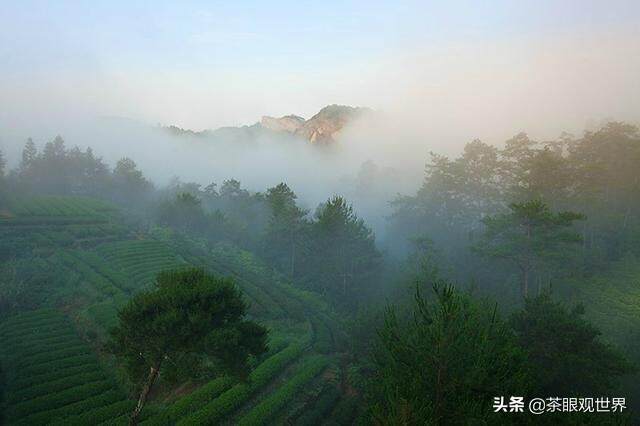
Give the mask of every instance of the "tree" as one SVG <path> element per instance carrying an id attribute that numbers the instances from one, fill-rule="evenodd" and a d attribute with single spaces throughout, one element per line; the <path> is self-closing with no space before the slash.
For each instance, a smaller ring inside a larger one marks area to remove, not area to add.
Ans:
<path id="1" fill-rule="evenodd" d="M 131 159 L 127 158 L 123 158 L 117 162 L 112 175 L 116 201 L 125 204 L 139 203 L 147 194 L 152 188 L 151 183 L 145 179 L 141 171 L 137 169 L 137 164 Z"/>
<path id="2" fill-rule="evenodd" d="M 0 179 L 4 177 L 5 174 L 6 160 L 2 151 L 0 149 Z"/>
<path id="3" fill-rule="evenodd" d="M 214 182 L 212 182 L 204 188 L 204 194 L 209 197 L 217 197 L 218 195 L 217 188 L 217 184 Z"/>
<path id="4" fill-rule="evenodd" d="M 6 165 L 6 161 L 1 150 L 0 151 L 0 211 L 4 209 L 8 205 L 7 194 L 6 182 L 5 177 L 5 171 L 4 169 Z"/>
<path id="5" fill-rule="evenodd" d="M 119 313 L 119 325 L 112 330 L 109 348 L 118 357 L 122 359 L 132 380 L 142 385 L 137 405 L 131 416 L 131 424 L 135 424 L 151 389 L 160 373 L 165 371 L 169 377 L 195 377 L 212 364 L 217 372 L 231 372 L 246 377 L 250 356 L 258 356 L 266 351 L 267 330 L 261 326 L 245 319 L 246 305 L 240 292 L 231 280 L 212 276 L 201 270 L 188 270 L 163 272 L 158 275 L 154 289 L 138 293 Z"/>
<path id="6" fill-rule="evenodd" d="M 375 237 L 372 230 L 366 226 L 365 222 L 355 214 L 352 206 L 342 197 L 334 196 L 319 207 L 316 213 L 316 220 L 312 225 L 312 246 L 310 250 L 310 257 L 307 261 L 312 270 L 313 281 L 325 295 L 330 290 L 332 296 L 344 303 L 348 301 L 344 296 L 362 296 L 363 291 L 370 290 L 378 275 L 381 257 L 375 245 Z"/>
<path id="7" fill-rule="evenodd" d="M 414 312 L 403 319 L 390 307 L 385 314 L 384 325 L 378 332 L 378 341 L 373 354 L 374 371 L 369 381 L 368 394 L 371 415 L 375 424 L 423 424 L 438 425 L 461 424 L 498 424 L 490 405 L 496 395 L 526 395 L 530 380 L 525 353 L 519 346 L 515 335 L 497 313 L 497 307 L 472 300 L 469 296 L 454 289 L 452 284 L 437 280 L 433 286 L 433 300 L 427 301 L 418 289 L 415 294 Z"/>
<path id="8" fill-rule="evenodd" d="M 163 223 L 180 229 L 185 232 L 203 232 L 206 226 L 207 218 L 201 204 L 201 200 L 189 192 L 186 192 L 177 194 L 174 200 L 165 202 L 159 206 L 159 219 Z"/>
<path id="9" fill-rule="evenodd" d="M 241 184 L 238 180 L 234 179 L 224 180 L 222 185 L 220 189 L 220 196 L 227 198 L 232 198 L 247 197 L 250 195 L 248 191 L 241 188 Z"/>
<path id="10" fill-rule="evenodd" d="M 571 201 L 575 207 L 589 216 L 589 221 L 585 223 L 583 231 L 585 248 L 599 250 L 606 256 L 604 260 L 610 260 L 622 257 L 628 251 L 632 250 L 639 254 L 634 240 L 640 231 L 640 174 L 637 169 L 640 162 L 640 130 L 636 126 L 613 122 L 594 132 L 586 132 L 584 136 L 570 144 L 568 150 L 568 159 L 573 183 Z"/>
<path id="11" fill-rule="evenodd" d="M 29 173 L 28 172 L 34 164 L 37 159 L 38 154 L 37 149 L 32 139 L 33 138 L 28 138 L 22 153 L 22 157 L 21 162 L 19 168 L 21 174 Z"/>
<path id="12" fill-rule="evenodd" d="M 500 212 L 504 205 L 504 166 L 497 149 L 479 140 L 474 140 L 466 145 L 461 156 L 453 160 L 441 155 L 431 153 L 425 169 L 425 176 L 422 186 L 414 196 L 399 196 L 391 204 L 395 208 L 390 220 L 391 229 L 388 233 L 392 239 L 401 239 L 393 248 L 407 254 L 413 248 L 407 243 L 417 235 L 427 235 L 442 249 L 445 255 L 468 268 L 459 268 L 456 273 L 463 276 L 466 271 L 475 271 L 473 264 L 475 258 L 470 251 L 468 245 L 469 235 L 480 231 L 483 217 Z"/>
<path id="13" fill-rule="evenodd" d="M 615 390 L 615 381 L 619 376 L 632 372 L 631 365 L 614 349 L 599 340 L 600 332 L 583 318 L 584 310 L 580 305 L 570 311 L 560 303 L 552 300 L 550 293 L 546 292 L 537 297 L 526 300 L 524 309 L 513 316 L 511 321 L 521 344 L 527 351 L 529 360 L 536 373 L 536 390 L 539 395 L 559 395 L 574 396 L 607 394 Z"/>
<path id="14" fill-rule="evenodd" d="M 225 215 L 228 221 L 228 225 L 235 230 L 233 232 L 236 236 L 235 241 L 245 247 L 258 250 L 262 248 L 259 240 L 264 234 L 268 217 L 268 212 L 265 203 L 263 194 L 259 193 L 251 193 L 247 190 L 242 188 L 240 182 L 234 179 L 223 181 L 217 196 L 210 196 L 208 206 L 210 210 L 218 210 Z"/>
<path id="15" fill-rule="evenodd" d="M 518 186 L 511 189 L 511 195 L 516 200 L 524 201 L 534 199 L 539 199 L 552 208 L 558 208 L 566 204 L 570 193 L 571 184 L 570 179 L 570 169 L 565 158 L 557 151 L 553 150 L 548 146 L 540 150 L 536 150 L 531 156 L 526 158 L 520 168 L 521 175 Z"/>
<path id="16" fill-rule="evenodd" d="M 302 238 L 301 232 L 304 225 L 304 221 L 307 211 L 300 209 L 296 204 L 297 195 L 284 183 L 277 184 L 277 186 L 267 189 L 266 200 L 271 212 L 267 228 L 265 239 L 266 254 L 284 270 L 288 270 L 292 279 L 295 276 L 297 247 Z"/>
<path id="17" fill-rule="evenodd" d="M 575 221 L 584 219 L 583 214 L 568 212 L 553 213 L 541 200 L 534 200 L 523 203 L 512 203 L 509 207 L 511 212 L 487 217 L 483 220 L 485 231 L 481 239 L 474 247 L 479 253 L 490 258 L 501 259 L 508 261 L 519 269 L 521 276 L 521 291 L 523 298 L 527 297 L 531 274 L 552 260 L 566 258 L 568 254 L 567 249 L 569 245 L 579 243 L 581 239 L 580 235 L 570 230 Z"/>

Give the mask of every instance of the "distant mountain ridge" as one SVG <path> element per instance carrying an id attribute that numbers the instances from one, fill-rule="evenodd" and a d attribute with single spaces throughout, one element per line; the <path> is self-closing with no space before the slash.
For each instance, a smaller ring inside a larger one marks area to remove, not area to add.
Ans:
<path id="1" fill-rule="evenodd" d="M 240 141 L 253 139 L 267 132 L 273 132 L 282 133 L 296 137 L 318 145 L 334 143 L 342 130 L 350 123 L 373 112 L 371 109 L 363 107 L 354 107 L 334 104 L 323 108 L 308 120 L 296 115 L 288 115 L 280 117 L 263 116 L 259 122 L 249 126 L 229 127 L 223 127 L 213 130 L 194 131 L 173 126 L 168 126 L 164 129 L 177 136 L 184 136 L 210 138 L 214 139 L 221 138 Z"/>

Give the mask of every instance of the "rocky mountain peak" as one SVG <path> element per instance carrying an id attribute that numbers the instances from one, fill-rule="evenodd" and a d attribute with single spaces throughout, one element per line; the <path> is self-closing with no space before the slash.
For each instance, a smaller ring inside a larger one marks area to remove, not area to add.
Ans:
<path id="1" fill-rule="evenodd" d="M 365 114 L 371 111 L 367 108 L 353 107 L 333 104 L 322 108 L 319 112 L 304 123 L 295 133 L 313 143 L 320 144 L 332 143 L 340 132 L 346 125 Z"/>
<path id="2" fill-rule="evenodd" d="M 301 117 L 294 115 L 289 115 L 278 118 L 267 116 L 263 116 L 260 123 L 262 127 L 266 128 L 273 131 L 294 133 L 305 123 L 305 119 Z"/>
<path id="3" fill-rule="evenodd" d="M 217 140 L 238 141 L 248 141 L 255 140 L 262 132 L 267 131 L 283 133 L 306 140 L 314 144 L 328 144 L 333 143 L 345 126 L 359 118 L 372 112 L 369 108 L 355 107 L 334 104 L 323 108 L 308 120 L 296 115 L 288 115 L 280 117 L 263 116 L 260 122 L 251 126 L 225 127 L 214 130 L 208 130 L 197 132 L 173 126 L 163 127 L 169 132 L 177 136 L 198 136 Z"/>

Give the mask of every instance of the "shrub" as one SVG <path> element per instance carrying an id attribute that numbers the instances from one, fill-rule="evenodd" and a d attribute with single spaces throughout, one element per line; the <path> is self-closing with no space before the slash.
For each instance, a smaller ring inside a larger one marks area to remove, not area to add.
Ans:
<path id="1" fill-rule="evenodd" d="M 94 362 L 81 365 L 73 365 L 69 367 L 60 369 L 56 369 L 53 371 L 37 375 L 23 375 L 13 380 L 11 384 L 11 390 L 15 392 L 38 385 L 43 383 L 52 382 L 74 375 L 79 375 L 95 371 L 98 367 Z"/>
<path id="2" fill-rule="evenodd" d="M 123 396 L 121 393 L 115 390 L 109 390 L 109 391 L 90 397 L 85 398 L 61 407 L 29 415 L 13 423 L 16 426 L 24 426 L 47 425 L 52 422 L 61 420 L 68 416 L 80 414 L 99 407 L 110 405 L 118 401 L 122 400 Z"/>
<path id="3" fill-rule="evenodd" d="M 72 387 L 94 382 L 105 379 L 105 374 L 101 371 L 95 371 L 95 367 L 91 372 L 80 374 L 75 374 L 49 382 L 42 382 L 39 384 L 19 391 L 15 391 L 9 394 L 8 402 L 11 404 L 16 404 L 23 401 L 26 401 L 49 394 L 54 394 Z"/>
<path id="4" fill-rule="evenodd" d="M 84 354 L 48 362 L 34 366 L 30 366 L 25 368 L 20 371 L 20 375 L 36 375 L 55 371 L 63 368 L 85 364 L 89 363 L 94 364 L 95 360 L 94 356 L 91 354 Z"/>
<path id="5" fill-rule="evenodd" d="M 282 351 L 269 358 L 258 367 L 250 374 L 248 382 L 237 384 L 203 407 L 198 411 L 183 419 L 177 424 L 184 425 L 216 424 L 223 416 L 228 414 L 241 406 L 244 401 L 255 392 L 265 385 L 277 374 L 290 363 L 300 356 L 306 345 L 306 342 L 299 342 L 291 345 Z"/>
<path id="6" fill-rule="evenodd" d="M 108 390 L 113 387 L 113 384 L 107 381 L 101 380 L 100 381 L 88 383 L 65 390 L 61 392 L 46 395 L 39 397 L 11 406 L 7 409 L 7 418 L 15 420 L 32 414 L 50 410 L 70 404 L 85 399 L 90 396 L 96 395 Z"/>
<path id="7" fill-rule="evenodd" d="M 311 426 L 320 424 L 322 421 L 334 406 L 336 402 L 341 396 L 341 392 L 335 386 L 331 386 L 324 391 L 323 391 L 312 407 L 305 411 L 295 422 L 296 425 L 304 426 L 308 425 Z"/>
<path id="8" fill-rule="evenodd" d="M 75 426 L 96 425 L 119 417 L 133 410 L 135 403 L 134 401 L 122 400 L 106 406 L 99 407 L 83 413 L 68 417 L 52 422 L 50 426 Z"/>
<path id="9" fill-rule="evenodd" d="M 229 377 L 220 377 L 209 382 L 190 394 L 180 399 L 166 409 L 143 423 L 146 425 L 172 425 L 179 419 L 192 412 L 217 397 L 232 386 L 234 380 Z"/>
<path id="10" fill-rule="evenodd" d="M 327 366 L 329 361 L 327 357 L 321 355 L 317 355 L 303 360 L 300 370 L 288 381 L 274 393 L 270 395 L 242 418 L 239 423 L 240 426 L 259 425 L 265 424 L 279 412 L 288 402 L 292 400 L 302 387 L 323 371 Z"/>

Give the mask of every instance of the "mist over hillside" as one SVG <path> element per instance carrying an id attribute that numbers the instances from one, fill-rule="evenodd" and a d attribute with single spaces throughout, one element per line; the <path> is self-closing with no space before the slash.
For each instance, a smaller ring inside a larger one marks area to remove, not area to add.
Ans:
<path id="1" fill-rule="evenodd" d="M 388 140 L 401 140 L 411 142 L 404 136 L 400 136 L 383 113 L 363 112 L 345 106 L 346 114 L 335 105 L 332 118 L 325 115 L 333 110 L 330 106 L 308 121 L 307 127 L 300 126 L 300 132 L 278 131 L 258 123 L 243 126 L 201 131 L 192 131 L 171 126 L 151 125 L 126 118 L 104 117 L 77 124 L 60 133 L 68 146 L 92 147 L 111 166 L 124 156 L 134 159 L 144 174 L 160 187 L 177 178 L 184 182 L 194 182 L 204 186 L 233 178 L 252 191 L 261 191 L 280 182 L 287 182 L 300 196 L 300 203 L 313 213 L 316 206 L 330 195 L 343 195 L 352 200 L 357 211 L 370 222 L 380 236 L 384 233 L 385 216 L 389 211 L 388 202 L 399 193 L 410 193 L 418 188 L 428 148 L 423 147 L 421 156 L 414 156 L 397 145 L 389 145 Z M 17 153 L 9 152 L 10 164 L 17 164 Z M 35 139 L 36 145 L 42 147 L 49 139 Z M 315 141 L 324 131 L 326 135 L 324 141 Z M 23 148 L 15 141 L 16 147 Z"/>
<path id="2" fill-rule="evenodd" d="M 621 426 L 640 424 L 640 1 L 634 0 L 535 0 L 472 2 L 398 1 L 246 2 L 96 2 L 23 0 L 3 3 L 0 15 L 0 426 L 161 426 L 568 425 Z"/>
<path id="3" fill-rule="evenodd" d="M 390 204 L 397 196 L 414 193 L 420 185 L 428 155 L 442 144 L 442 140 L 419 130 L 425 125 L 410 115 L 345 106 L 328 105 L 307 120 L 294 114 L 278 118 L 263 116 L 260 121 L 252 124 L 201 130 L 184 129 L 171 125 L 155 125 L 121 117 L 101 117 L 75 122 L 69 127 L 61 126 L 61 135 L 68 146 L 91 147 L 111 166 L 125 156 L 134 159 L 144 174 L 160 188 L 174 181 L 198 183 L 203 187 L 213 182 L 220 183 L 228 179 L 237 179 L 249 190 L 256 192 L 285 181 L 299 194 L 300 205 L 313 213 L 317 205 L 333 194 L 344 196 L 352 202 L 356 211 L 375 231 L 380 245 L 384 248 L 387 219 L 392 210 Z M 22 144 L 13 136 L 1 140 L 10 140 L 8 152 L 9 165 L 17 165 Z M 444 153 L 456 156 L 468 140 L 457 140 L 447 144 Z M 41 147 L 52 138 L 44 136 L 35 139 L 36 145 Z M 592 121 L 586 125 L 596 129 L 599 124 Z M 499 146 L 503 141 L 490 141 Z"/>

